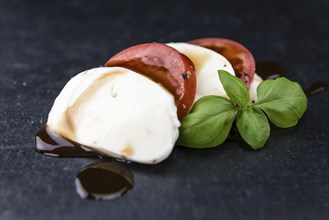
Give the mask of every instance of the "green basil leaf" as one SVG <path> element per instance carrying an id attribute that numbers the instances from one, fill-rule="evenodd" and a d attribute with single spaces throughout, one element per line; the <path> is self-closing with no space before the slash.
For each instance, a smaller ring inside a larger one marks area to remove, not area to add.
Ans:
<path id="1" fill-rule="evenodd" d="M 194 105 L 190 113 L 183 118 L 181 122 L 180 133 L 177 143 L 177 145 L 195 148 L 204 148 L 215 147 L 224 142 L 227 137 L 232 126 L 234 120 L 238 111 L 237 107 L 229 100 L 225 98 L 217 96 L 206 96 L 199 99 Z"/>
<path id="2" fill-rule="evenodd" d="M 226 93 L 232 102 L 238 104 L 238 105 L 243 107 L 249 104 L 250 104 L 250 96 L 248 91 L 245 85 L 242 81 L 242 80 L 237 77 L 232 75 L 226 71 L 222 70 L 219 70 L 218 72 L 220 80 Z"/>
<path id="3" fill-rule="evenodd" d="M 268 138 L 270 134 L 270 126 L 268 120 L 266 116 L 259 108 L 254 107 L 252 108 L 246 108 L 240 111 L 237 117 L 237 121 L 236 122 L 238 130 L 242 138 L 254 149 L 258 149 L 264 146 L 264 145 Z"/>
<path id="4" fill-rule="evenodd" d="M 254 105 L 262 109 L 266 114 L 272 123 L 279 127 L 285 128 L 295 126 L 306 110 L 307 106 L 307 98 L 303 90 L 299 84 L 291 81 L 283 77 L 281 77 L 274 80 L 265 80 L 258 86 L 257 91 L 258 96 L 257 101 Z"/>

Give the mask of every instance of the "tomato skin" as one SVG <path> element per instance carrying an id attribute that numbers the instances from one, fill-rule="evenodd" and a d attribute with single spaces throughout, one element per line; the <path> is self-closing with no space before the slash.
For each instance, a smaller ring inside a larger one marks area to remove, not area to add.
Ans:
<path id="1" fill-rule="evenodd" d="M 148 77 L 154 81 L 160 84 L 170 92 L 174 96 L 177 109 L 178 118 L 181 119 L 188 113 L 193 104 L 196 91 L 196 78 L 194 65 L 190 59 L 173 48 L 161 43 L 145 43 L 127 48 L 112 57 L 103 65 L 109 67 L 117 66 L 126 68 L 132 70 Z"/>
<path id="2" fill-rule="evenodd" d="M 186 42 L 188 43 L 204 47 L 213 50 L 222 55 L 230 62 L 235 72 L 236 76 L 240 78 L 246 85 L 249 90 L 250 85 L 254 78 L 255 70 L 255 61 L 250 51 L 245 47 L 239 43 L 228 39 L 220 38 L 202 38 L 200 39 L 193 40 Z"/>

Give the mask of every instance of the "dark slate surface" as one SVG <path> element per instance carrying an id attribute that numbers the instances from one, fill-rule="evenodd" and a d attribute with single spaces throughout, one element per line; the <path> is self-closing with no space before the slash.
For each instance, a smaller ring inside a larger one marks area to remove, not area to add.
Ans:
<path id="1" fill-rule="evenodd" d="M 299 82 L 305 88 L 316 80 L 328 80 L 328 1 L 201 1 L 193 3 L 186 1 L 160 1 L 155 3 L 136 1 L 9 1 L 1 0 L 1 51 L 0 112 L 1 192 L 0 213 L 1 219 L 288 219 L 328 219 L 328 107 L 328 90 L 310 98 L 307 112 L 296 127 L 289 129 L 272 129 L 271 136 L 263 150 L 254 152 L 236 143 L 226 143 L 217 148 L 206 150 L 176 148 L 170 158 L 158 165 L 152 166 L 124 164 L 133 171 L 135 183 L 134 189 L 121 198 L 106 202 L 82 200 L 75 191 L 74 178 L 79 169 L 98 160 L 85 158 L 63 159 L 41 156 L 34 151 L 34 135 L 44 124 L 54 99 L 66 82 L 74 75 L 86 69 L 102 65 L 109 57 L 122 49 L 138 43 L 157 41 L 161 42 L 190 40 L 195 38 L 212 36 L 229 38 L 241 42 L 251 50 L 257 60 L 276 60 L 286 67 L 288 78 Z"/>

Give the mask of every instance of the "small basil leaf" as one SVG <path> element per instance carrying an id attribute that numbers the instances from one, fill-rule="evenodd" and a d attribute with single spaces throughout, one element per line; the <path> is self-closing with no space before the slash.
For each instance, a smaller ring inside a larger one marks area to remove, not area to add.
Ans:
<path id="1" fill-rule="evenodd" d="M 242 81 L 242 80 L 237 77 L 232 75 L 226 71 L 222 70 L 219 70 L 218 72 L 220 80 L 226 93 L 232 102 L 238 104 L 238 105 L 243 107 L 250 103 L 250 96 L 248 91 L 245 85 Z"/>
<path id="2" fill-rule="evenodd" d="M 195 104 L 192 109 L 190 113 L 182 119 L 181 124 L 179 137 L 177 143 L 177 145 L 195 148 L 204 148 L 215 147 L 224 142 L 227 137 L 232 126 L 234 120 L 238 111 L 235 105 L 229 100 L 222 97 L 216 96 L 206 96 L 199 99 Z"/>
<path id="3" fill-rule="evenodd" d="M 263 146 L 267 140 L 270 134 L 270 128 L 268 120 L 265 114 L 259 109 L 255 107 L 251 108 L 246 108 L 240 111 L 237 117 L 236 125 L 241 136 L 253 149 L 258 149 L 262 147 L 264 147 Z"/>
<path id="4" fill-rule="evenodd" d="M 279 127 L 285 128 L 295 126 L 306 110 L 307 106 L 307 98 L 303 90 L 299 84 L 291 81 L 283 77 L 281 77 L 274 80 L 265 80 L 258 86 L 257 91 L 258 96 L 257 101 L 255 105 L 262 109 L 266 114 L 272 123 Z"/>

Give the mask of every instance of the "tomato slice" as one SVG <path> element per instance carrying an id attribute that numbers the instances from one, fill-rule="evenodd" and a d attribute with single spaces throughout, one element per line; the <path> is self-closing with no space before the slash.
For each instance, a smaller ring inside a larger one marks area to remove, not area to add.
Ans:
<path id="1" fill-rule="evenodd" d="M 208 48 L 217 52 L 225 57 L 231 64 L 234 70 L 236 75 L 245 83 L 248 89 L 250 88 L 250 85 L 253 80 L 255 71 L 255 61 L 250 51 L 245 47 L 239 43 L 231 40 L 220 38 L 202 38 L 197 40 L 188 41 L 188 43 Z"/>
<path id="2" fill-rule="evenodd" d="M 173 48 L 161 43 L 145 43 L 128 48 L 115 55 L 106 62 L 104 66 L 110 67 L 113 66 L 117 66 L 124 67 L 144 75 L 156 82 L 160 84 L 170 92 L 175 98 L 177 109 L 178 118 L 180 119 L 186 115 L 192 106 L 195 97 L 196 87 L 196 78 L 194 65 L 190 59 Z"/>

